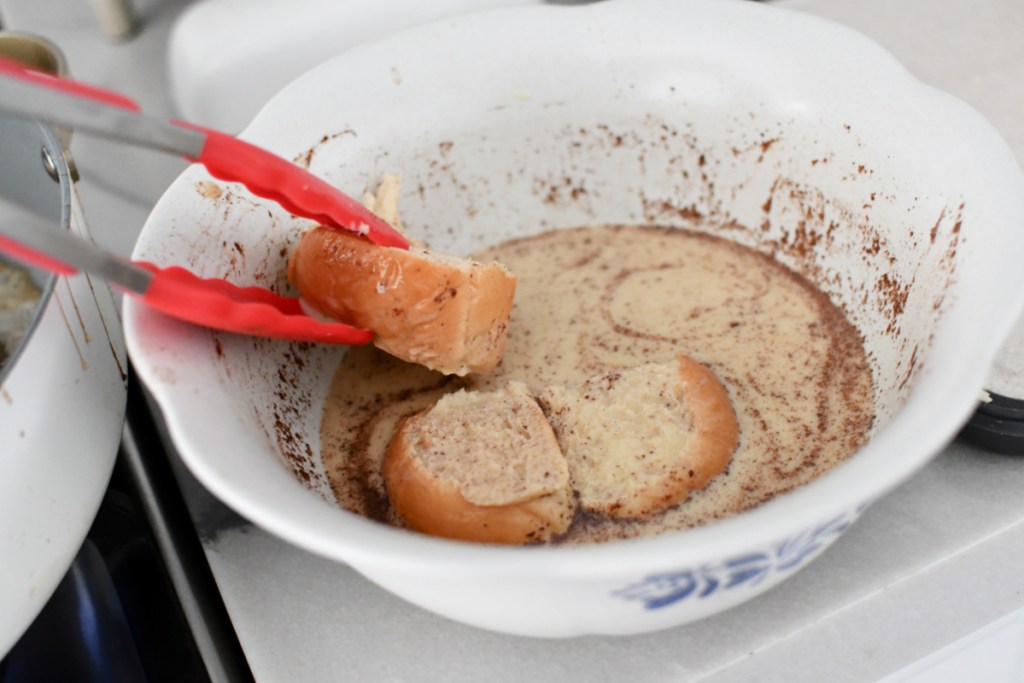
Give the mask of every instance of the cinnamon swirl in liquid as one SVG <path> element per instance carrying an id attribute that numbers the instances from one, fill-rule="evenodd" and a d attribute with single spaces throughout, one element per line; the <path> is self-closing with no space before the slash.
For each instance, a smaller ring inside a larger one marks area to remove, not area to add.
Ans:
<path id="1" fill-rule="evenodd" d="M 513 379 L 525 382 L 537 394 L 548 384 L 577 384 L 594 375 L 685 354 L 710 367 L 726 387 L 738 419 L 741 439 L 727 470 L 679 505 L 645 519 L 623 521 L 579 512 L 560 543 L 587 543 L 642 536 L 695 526 L 749 509 L 816 478 L 855 452 L 867 439 L 874 420 L 873 382 L 861 335 L 829 299 L 805 279 L 763 254 L 721 238 L 689 231 L 645 226 L 602 226 L 554 231 L 504 243 L 478 255 L 481 260 L 499 260 L 519 277 L 505 356 L 495 371 L 485 376 L 447 377 L 398 361 L 369 346 L 349 350 L 333 378 L 321 425 L 322 457 L 334 493 L 342 507 L 387 523 L 399 524 L 388 504 L 380 471 L 384 450 L 401 419 L 432 404 L 443 393 L 461 388 L 495 389 Z"/>

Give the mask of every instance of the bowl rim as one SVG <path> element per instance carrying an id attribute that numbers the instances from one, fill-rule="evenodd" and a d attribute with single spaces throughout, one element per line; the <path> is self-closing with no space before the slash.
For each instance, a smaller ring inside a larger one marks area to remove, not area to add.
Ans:
<path id="1" fill-rule="evenodd" d="M 383 525 L 348 512 L 316 498 L 297 483 L 270 506 L 256 493 L 240 489 L 195 451 L 202 448 L 188 424 L 190 406 L 175 402 L 176 392 L 185 391 L 179 382 L 173 387 L 160 381 L 146 362 L 137 363 L 139 374 L 155 396 L 183 460 L 206 487 L 252 522 L 305 549 L 356 566 L 394 566 L 396 558 L 414 559 L 416 573 L 475 574 L 483 568 L 497 575 L 516 574 L 599 576 L 671 565 L 700 564 L 750 549 L 749 532 L 755 524 L 771 531 L 758 537 L 758 544 L 778 540 L 841 513 L 856 515 L 871 501 L 896 487 L 940 451 L 971 413 L 993 358 L 1024 307 L 1024 301 L 993 314 L 986 329 L 970 332 L 971 352 L 963 363 L 942 373 L 922 372 L 897 418 L 880 428 L 855 456 L 815 480 L 753 509 L 707 525 L 644 538 L 580 546 L 501 547 L 435 538 Z M 734 0 L 728 3 L 721 0 L 617 0 L 580 7 L 525 6 L 488 10 L 409 29 L 346 53 L 308 72 L 281 91 L 261 112 L 242 135 L 258 142 L 283 109 L 282 103 L 334 68 L 351 68 L 404 42 L 427 39 L 434 30 L 475 31 L 514 21 L 552 23 L 569 21 L 570 13 L 585 12 L 590 19 L 612 22 L 637 9 L 660 11 L 673 6 L 703 11 L 748 14 L 827 32 L 832 41 L 841 42 L 849 55 L 873 54 L 872 64 L 947 118 L 969 112 L 978 130 L 988 135 L 986 152 L 999 151 L 992 144 L 1002 141 L 994 129 L 966 104 L 915 79 L 897 60 L 874 41 L 845 26 L 793 10 Z M 192 166 L 173 183 L 148 219 L 135 251 L 145 250 L 169 215 L 176 193 L 206 175 Z M 135 302 L 125 300 L 125 334 L 132 357 L 145 360 L 139 322 L 144 313 Z M 934 429 L 936 414 L 926 395 L 942 394 L 944 429 Z M 1024 177 L 1011 157 L 1001 170 L 1013 175 L 1009 182 L 1017 189 L 1024 188 Z M 916 453 L 882 467 L 877 453 Z M 1024 202 L 1015 195 L 1013 213 L 1024 217 Z M 1024 285 L 1024 275 L 1014 275 L 1017 285 Z M 198 340 L 200 332 L 193 331 L 187 337 Z M 809 506 L 818 516 L 807 515 Z"/>

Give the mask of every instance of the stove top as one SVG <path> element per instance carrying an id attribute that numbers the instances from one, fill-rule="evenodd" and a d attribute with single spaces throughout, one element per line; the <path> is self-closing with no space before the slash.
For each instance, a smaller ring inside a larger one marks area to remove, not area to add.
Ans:
<path id="1" fill-rule="evenodd" d="M 33 624 L 0 664 L 0 683 L 72 680 L 84 683 L 204 681 L 243 681 L 253 679 L 211 573 L 148 402 L 139 383 L 133 376 L 129 384 L 129 407 L 125 435 L 108 488 L 88 535 L 64 579 Z"/>

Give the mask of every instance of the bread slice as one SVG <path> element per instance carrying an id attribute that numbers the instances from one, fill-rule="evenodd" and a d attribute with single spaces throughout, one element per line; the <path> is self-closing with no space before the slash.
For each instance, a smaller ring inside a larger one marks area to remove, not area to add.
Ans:
<path id="1" fill-rule="evenodd" d="M 738 443 L 739 431 L 736 416 L 725 388 L 708 368 L 682 354 L 670 363 L 654 363 L 592 377 L 577 388 L 549 386 L 537 397 L 556 434 L 570 469 L 572 483 L 583 509 L 620 518 L 637 518 L 659 512 L 680 502 L 725 470 Z"/>
<path id="2" fill-rule="evenodd" d="M 391 441 L 382 467 L 388 497 L 395 511 L 408 527 L 428 534 L 469 541 L 516 544 L 547 541 L 567 530 L 574 513 L 574 497 L 569 485 L 569 471 L 550 425 L 523 383 L 513 383 L 495 392 L 468 392 L 463 390 L 444 396 L 434 406 L 405 420 Z"/>
<path id="3" fill-rule="evenodd" d="M 504 351 L 515 288 L 515 276 L 498 263 L 483 264 L 414 246 L 407 250 L 378 246 L 351 234 L 319 226 L 303 234 L 289 261 L 288 276 L 306 304 L 322 315 L 375 331 L 374 345 L 395 356 L 446 374 L 460 375 L 489 372 L 499 363 Z"/>
<path id="4" fill-rule="evenodd" d="M 375 192 L 364 192 L 362 202 L 365 207 L 387 223 L 396 230 L 404 234 L 404 230 L 398 208 L 401 184 L 401 177 L 393 174 L 383 174 Z M 417 242 L 411 240 L 409 242 L 422 246 Z"/>

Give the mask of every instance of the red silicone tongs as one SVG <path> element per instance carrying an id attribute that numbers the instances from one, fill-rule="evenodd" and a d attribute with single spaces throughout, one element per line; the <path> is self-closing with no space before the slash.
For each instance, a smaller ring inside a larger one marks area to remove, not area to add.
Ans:
<path id="1" fill-rule="evenodd" d="M 44 223 L 45 219 L 0 198 L 4 221 L 0 223 L 0 250 L 19 260 L 60 275 L 71 275 L 84 272 L 100 277 L 149 307 L 175 318 L 214 329 L 251 335 L 303 341 L 343 344 L 366 344 L 372 340 L 374 332 L 339 323 L 322 322 L 304 313 L 299 299 L 279 296 L 261 287 L 239 287 L 221 279 L 199 277 L 181 267 L 158 267 L 150 263 L 122 260 L 65 231 L 56 230 Z"/>
<path id="2" fill-rule="evenodd" d="M 138 105 L 128 97 L 90 85 L 33 71 L 15 62 L 0 58 L 0 109 L 52 122 L 147 147 L 182 154 L 186 159 L 203 164 L 216 179 L 243 183 L 253 194 L 273 200 L 292 213 L 328 226 L 352 231 L 381 246 L 408 248 L 408 240 L 371 212 L 323 180 L 287 160 L 231 136 L 181 122 L 165 122 L 140 114 Z M 9 237 L 0 237 L 0 248 L 20 259 L 58 273 L 69 274 L 82 270 L 105 278 L 144 303 L 169 315 L 208 327 L 249 334 L 312 341 L 357 344 L 369 343 L 373 333 L 339 323 L 323 323 L 304 314 L 297 299 L 282 297 L 259 287 L 241 288 L 219 279 L 202 279 L 179 267 L 166 268 L 120 260 L 68 234 L 52 239 L 51 231 L 25 231 L 13 235 L 9 225 L 0 227 Z"/>
<path id="3" fill-rule="evenodd" d="M 180 121 L 166 122 L 141 114 L 139 105 L 126 96 L 94 86 L 32 70 L 14 61 L 0 57 L 0 109 L 46 120 L 137 145 L 180 154 L 190 161 L 203 164 L 214 178 L 242 183 L 254 194 L 274 201 L 293 214 L 314 220 L 323 225 L 352 231 L 379 245 L 408 249 L 408 241 L 384 221 L 325 181 L 299 166 L 263 149 L 229 135 Z"/>
<path id="4" fill-rule="evenodd" d="M 21 261 L 64 276 L 84 271 L 98 276 L 147 306 L 187 322 L 213 329 L 263 337 L 338 344 L 369 344 L 374 338 L 373 332 L 338 323 L 324 323 L 306 314 L 298 299 L 280 296 L 260 287 L 241 287 L 213 278 L 205 279 L 178 266 L 162 267 L 141 261 L 126 261 L 104 251 L 67 231 L 37 227 L 42 219 L 28 213 L 23 217 L 12 218 L 12 212 L 8 210 L 0 227 L 0 250 Z"/>

